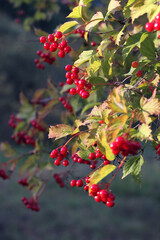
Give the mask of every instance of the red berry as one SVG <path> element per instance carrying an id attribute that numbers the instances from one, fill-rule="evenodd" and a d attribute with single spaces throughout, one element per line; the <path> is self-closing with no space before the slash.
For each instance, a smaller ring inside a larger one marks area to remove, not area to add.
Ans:
<path id="1" fill-rule="evenodd" d="M 67 78 L 66 82 L 68 85 L 72 85 L 74 82 L 74 80 L 70 78 Z"/>
<path id="2" fill-rule="evenodd" d="M 67 53 L 71 52 L 71 47 L 70 46 L 66 46 L 64 49 L 65 52 Z"/>
<path id="3" fill-rule="evenodd" d="M 42 36 L 40 38 L 40 42 L 43 43 L 47 42 L 46 41 L 46 37 Z"/>
<path id="4" fill-rule="evenodd" d="M 67 159 L 62 162 L 63 166 L 65 166 L 65 167 L 69 165 L 69 161 Z"/>
<path id="5" fill-rule="evenodd" d="M 61 148 L 60 152 L 62 155 L 66 155 L 67 151 L 68 153 L 68 148 L 64 146 L 64 147 Z"/>
<path id="6" fill-rule="evenodd" d="M 61 163 L 57 158 L 54 162 L 55 165 L 57 166 L 61 165 Z"/>
<path id="7" fill-rule="evenodd" d="M 83 181 L 84 180 L 80 179 L 76 181 L 76 186 L 78 187 L 82 187 L 83 185 Z"/>
<path id="8" fill-rule="evenodd" d="M 52 43 L 49 48 L 49 49 L 51 52 L 55 52 L 57 49 L 57 47 L 55 47 L 54 43 Z"/>
<path id="9" fill-rule="evenodd" d="M 102 153 L 100 152 L 96 152 L 96 158 L 101 158 L 102 157 Z"/>
<path id="10" fill-rule="evenodd" d="M 140 70 L 136 72 L 136 76 L 138 77 L 142 77 L 143 73 L 141 70 Z"/>
<path id="11" fill-rule="evenodd" d="M 115 199 L 115 197 L 113 193 L 108 193 L 108 196 L 107 201 L 114 201 Z"/>
<path id="12" fill-rule="evenodd" d="M 70 90 L 70 94 L 73 95 L 75 95 L 77 92 L 75 88 L 71 88 Z"/>
<path id="13" fill-rule="evenodd" d="M 151 32 L 154 30 L 154 24 L 151 22 L 147 22 L 145 25 L 145 27 L 146 31 Z"/>
<path id="14" fill-rule="evenodd" d="M 79 74 L 79 68 L 78 67 L 74 67 L 72 70 L 72 72 L 77 74 L 78 72 Z"/>
<path id="15" fill-rule="evenodd" d="M 90 161 L 91 160 L 95 160 L 96 156 L 95 153 L 90 153 L 89 156 Z"/>
<path id="16" fill-rule="evenodd" d="M 116 145 L 118 148 L 122 148 L 121 147 L 125 142 L 124 138 L 120 136 L 116 138 L 115 143 L 116 141 Z"/>
<path id="17" fill-rule="evenodd" d="M 50 42 L 54 42 L 54 38 L 53 34 L 49 34 L 48 37 L 48 41 Z"/>
<path id="18" fill-rule="evenodd" d="M 103 124 L 104 122 L 104 120 L 100 120 L 99 123 L 99 124 Z"/>
<path id="19" fill-rule="evenodd" d="M 84 90 L 81 95 L 81 96 L 83 99 L 87 99 L 90 95 L 87 91 Z"/>
<path id="20" fill-rule="evenodd" d="M 99 196 L 94 196 L 95 201 L 97 202 L 101 202 L 101 197 Z"/>
<path id="21" fill-rule="evenodd" d="M 85 180 L 86 183 L 90 183 L 90 177 L 86 177 Z"/>
<path id="22" fill-rule="evenodd" d="M 99 191 L 99 196 L 101 197 L 102 201 L 107 201 L 108 195 L 108 194 L 107 190 L 103 190 L 105 189 Z"/>
<path id="23" fill-rule="evenodd" d="M 61 49 L 58 53 L 58 55 L 60 58 L 64 58 L 66 55 L 64 51 L 62 50 Z"/>
<path id="24" fill-rule="evenodd" d="M 60 44 L 62 44 L 60 45 L 64 47 L 63 48 L 67 46 L 68 43 L 66 42 L 68 41 L 62 40 Z"/>
<path id="25" fill-rule="evenodd" d="M 71 72 L 68 72 L 65 74 L 66 78 L 71 78 Z"/>
<path id="26" fill-rule="evenodd" d="M 103 163 L 105 164 L 103 165 L 107 165 L 111 163 L 110 162 L 109 160 L 105 160 Z"/>
<path id="27" fill-rule="evenodd" d="M 156 22 L 155 24 L 154 22 L 154 28 L 157 32 L 158 31 L 160 30 L 160 22 Z"/>
<path id="28" fill-rule="evenodd" d="M 89 189 L 89 188 L 86 184 L 84 187 L 85 192 L 86 191 L 90 190 Z"/>
<path id="29" fill-rule="evenodd" d="M 137 68 L 139 64 L 138 63 L 137 61 L 133 61 L 131 65 L 133 68 Z"/>
<path id="30" fill-rule="evenodd" d="M 62 37 L 62 32 L 58 31 L 55 33 L 55 37 L 59 39 Z"/>
<path id="31" fill-rule="evenodd" d="M 46 42 L 44 44 L 44 48 L 47 50 L 51 49 L 50 48 L 50 43 Z"/>
<path id="32" fill-rule="evenodd" d="M 54 158 L 58 157 L 59 151 L 58 153 L 58 149 L 54 149 L 50 154 L 51 159 L 52 158 Z"/>
<path id="33" fill-rule="evenodd" d="M 93 184 L 92 186 L 91 184 L 91 191 L 97 193 L 99 190 L 99 186 L 97 184 Z"/>
<path id="34" fill-rule="evenodd" d="M 76 185 L 76 180 L 74 178 L 70 183 L 71 187 L 75 187 Z"/>
<path id="35" fill-rule="evenodd" d="M 115 205 L 114 201 L 107 201 L 106 204 L 108 207 L 113 207 Z"/>
<path id="36" fill-rule="evenodd" d="M 158 22 L 159 24 L 160 20 L 160 12 L 155 18 L 156 22 Z"/>
<path id="37" fill-rule="evenodd" d="M 92 169 L 95 169 L 96 167 L 96 165 L 94 164 L 90 164 L 90 168 Z"/>
<path id="38" fill-rule="evenodd" d="M 93 47 L 97 45 L 98 44 L 94 41 L 92 41 L 91 43 L 91 47 L 92 45 Z"/>
<path id="39" fill-rule="evenodd" d="M 69 72 L 70 71 L 72 70 L 72 65 L 66 65 L 65 68 L 65 70 Z"/>

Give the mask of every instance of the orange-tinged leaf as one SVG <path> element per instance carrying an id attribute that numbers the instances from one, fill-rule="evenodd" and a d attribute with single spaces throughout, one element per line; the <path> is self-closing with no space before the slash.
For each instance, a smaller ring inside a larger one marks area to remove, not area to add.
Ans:
<path id="1" fill-rule="evenodd" d="M 96 170 L 95 172 L 90 175 L 90 182 L 88 186 L 89 186 L 89 190 L 91 186 L 91 185 L 96 184 L 99 182 L 108 175 L 116 169 L 116 166 L 111 164 L 107 164 L 109 165 L 106 165 Z"/>
<path id="2" fill-rule="evenodd" d="M 63 124 L 58 124 L 60 125 L 50 126 L 49 131 L 48 139 L 49 138 L 55 138 L 56 141 L 58 139 L 69 135 L 72 134 L 73 130 L 73 128 L 67 125 Z"/>
<path id="3" fill-rule="evenodd" d="M 127 109 L 125 103 L 125 99 L 123 97 L 123 93 L 121 89 L 121 85 L 120 87 L 114 88 L 112 93 L 110 95 L 109 99 L 108 104 L 113 111 L 121 113 L 127 113 Z"/>

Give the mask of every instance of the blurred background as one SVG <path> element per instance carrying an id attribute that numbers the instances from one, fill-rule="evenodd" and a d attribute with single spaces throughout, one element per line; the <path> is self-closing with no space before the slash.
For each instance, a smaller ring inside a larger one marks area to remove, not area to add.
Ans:
<path id="1" fill-rule="evenodd" d="M 160 240 L 160 192 L 159 188 L 160 184 L 160 162 L 156 160 L 153 152 L 148 148 L 145 154 L 146 164 L 144 164 L 142 175 L 143 181 L 141 187 L 135 184 L 129 176 L 121 182 L 121 173 L 115 180 L 112 187 L 113 192 L 116 196 L 116 204 L 113 209 L 109 209 L 105 205 L 96 203 L 85 193 L 80 189 L 61 189 L 51 180 L 49 185 L 40 199 L 40 205 L 41 211 L 38 213 L 32 212 L 26 209 L 21 202 L 21 197 L 26 196 L 26 192 L 24 188 L 17 184 L 18 176 L 14 173 L 11 180 L 4 181 L 0 178 L 0 186 L 1 190 L 0 197 L 0 240 L 43 240 L 89 240 L 144 240 L 149 239 L 156 240 Z M 34 63 L 34 58 L 36 58 L 36 52 L 40 47 L 39 41 L 32 31 L 25 31 L 24 27 L 21 23 L 17 23 L 17 12 L 21 9 L 15 10 L 12 4 L 5 0 L 0 0 L 0 69 L 0 110 L 1 114 L 0 121 L 0 141 L 9 141 L 12 131 L 8 125 L 9 116 L 17 111 L 19 107 L 19 93 L 22 92 L 28 97 L 32 97 L 33 92 L 38 88 L 45 87 L 48 76 L 57 84 L 61 81 L 64 81 L 64 65 L 70 61 L 67 57 L 57 68 L 54 66 L 46 66 L 45 71 L 37 69 Z M 53 15 L 50 24 L 46 21 L 38 21 L 35 26 L 48 32 L 52 32 L 56 25 L 64 22 L 65 16 L 70 12 L 65 5 L 61 5 L 61 10 Z M 28 12 L 33 11 L 24 4 L 23 9 Z M 56 122 L 60 119 L 56 113 L 53 121 Z M 0 152 L 1 162 L 4 158 Z"/>

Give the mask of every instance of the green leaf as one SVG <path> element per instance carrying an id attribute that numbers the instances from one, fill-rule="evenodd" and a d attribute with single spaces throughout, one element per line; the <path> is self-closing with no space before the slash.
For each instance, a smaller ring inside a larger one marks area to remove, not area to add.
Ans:
<path id="1" fill-rule="evenodd" d="M 136 137 L 140 139 L 141 141 L 146 140 L 153 140 L 151 127 L 148 125 L 144 123 L 143 124 L 139 126 L 138 131 L 138 133 Z"/>
<path id="2" fill-rule="evenodd" d="M 84 106 L 84 108 L 82 110 L 81 115 L 85 114 L 83 113 L 85 112 L 89 109 L 92 108 L 97 105 L 97 106 L 101 104 L 101 102 L 96 102 L 98 103 L 90 103 Z"/>
<path id="3" fill-rule="evenodd" d="M 96 184 L 99 182 L 108 175 L 116 169 L 116 166 L 111 164 L 109 164 L 107 165 L 102 167 L 98 169 L 93 173 L 90 175 L 90 182 L 88 186 L 89 186 L 90 189 L 91 185 Z"/>
<path id="4" fill-rule="evenodd" d="M 146 33 L 143 33 L 140 39 L 140 51 L 142 55 L 148 57 L 146 58 L 153 60 L 151 59 L 155 59 L 156 56 L 155 51 L 156 53 L 156 48 L 155 48 L 153 40 L 153 35 L 152 37 L 149 33 L 145 32 Z"/>
<path id="5" fill-rule="evenodd" d="M 133 48 L 137 46 L 138 47 L 139 47 L 139 43 L 142 33 L 138 33 L 133 35 L 132 35 L 127 39 L 126 44 L 123 49 L 122 52 L 123 60 L 125 61 L 127 57 Z"/>
<path id="6" fill-rule="evenodd" d="M 78 24 L 78 22 L 76 21 L 71 21 L 67 22 L 62 25 L 61 26 L 58 30 L 59 31 L 61 31 L 63 33 L 72 27 Z"/>
<path id="7" fill-rule="evenodd" d="M 71 135 L 73 131 L 73 128 L 67 125 L 63 124 L 58 124 L 60 125 L 50 126 L 49 131 L 48 139 L 49 138 L 55 138 L 55 140 L 59 139 L 66 136 Z"/>
<path id="8" fill-rule="evenodd" d="M 89 61 L 90 58 L 95 54 L 94 50 L 87 50 L 89 51 L 84 51 L 79 55 L 79 59 L 74 63 L 74 66 L 78 67 L 80 65 L 85 62 Z"/>
<path id="9" fill-rule="evenodd" d="M 140 101 L 140 105 L 143 111 L 151 115 L 159 115 L 160 113 L 160 100 L 157 98 L 155 98 L 156 91 L 155 93 L 155 90 L 151 98 L 148 99 L 143 96 Z"/>
<path id="10" fill-rule="evenodd" d="M 123 168 L 123 174 L 122 179 L 123 179 L 128 175 L 131 173 L 131 174 L 135 175 L 139 175 L 140 171 L 141 173 L 141 168 L 144 163 L 144 159 L 143 159 L 142 155 L 138 156 L 132 157 L 130 159 L 129 158 Z"/>
<path id="11" fill-rule="evenodd" d="M 4 142 L 0 144 L 0 149 L 4 154 L 6 157 L 12 157 L 16 155 L 17 153 L 15 149 L 7 142 Z"/>
<path id="12" fill-rule="evenodd" d="M 76 6 L 78 7 L 73 8 L 71 13 L 66 17 L 68 18 L 82 18 L 82 6 Z"/>
<path id="13" fill-rule="evenodd" d="M 97 13 L 93 15 L 88 24 L 86 25 L 85 30 L 87 31 L 91 31 L 99 22 L 104 21 L 104 18 L 102 12 L 97 12 Z"/>
<path id="14" fill-rule="evenodd" d="M 85 160 L 91 160 L 89 158 L 89 154 L 92 152 L 87 149 L 84 150 L 79 150 L 77 153 L 79 157 Z"/>
<path id="15" fill-rule="evenodd" d="M 95 56 L 92 56 L 89 60 L 89 64 L 90 64 L 88 68 L 86 69 L 89 77 L 91 76 L 95 76 L 95 74 L 99 69 L 101 67 L 102 63 L 101 59 L 98 58 L 100 57 L 98 57 L 94 55 Z"/>
<path id="16" fill-rule="evenodd" d="M 105 83 L 105 80 L 103 78 L 99 77 L 91 77 L 89 80 L 90 83 L 93 84 L 98 84 Z"/>

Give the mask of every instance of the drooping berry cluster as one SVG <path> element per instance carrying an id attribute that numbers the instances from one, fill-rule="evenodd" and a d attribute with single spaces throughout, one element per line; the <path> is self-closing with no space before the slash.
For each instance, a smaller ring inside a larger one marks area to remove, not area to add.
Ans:
<path id="1" fill-rule="evenodd" d="M 96 161 L 91 161 L 83 159 L 80 157 L 79 157 L 77 153 L 73 153 L 75 154 L 72 154 L 72 158 L 74 162 L 81 164 L 89 165 L 91 169 L 95 169 L 96 168 L 96 164 L 99 162 L 95 160 Z"/>
<path id="2" fill-rule="evenodd" d="M 60 176 L 59 174 L 54 174 L 53 176 L 56 182 L 56 184 L 57 182 L 62 189 L 65 185 L 63 180 Z"/>
<path id="3" fill-rule="evenodd" d="M 57 59 L 53 56 L 52 55 L 50 52 L 46 52 L 46 53 L 39 50 L 38 49 L 37 54 L 39 57 L 40 55 L 40 59 L 36 58 L 35 60 L 34 58 L 34 63 L 36 64 L 37 68 L 41 69 L 45 69 L 45 65 L 43 63 L 45 62 L 49 64 L 49 65 L 53 64 L 56 60 Z"/>
<path id="4" fill-rule="evenodd" d="M 32 126 L 39 131 L 45 132 L 46 130 L 46 128 L 40 125 L 36 120 L 32 120 L 31 123 Z"/>
<path id="5" fill-rule="evenodd" d="M 16 128 L 17 124 L 22 121 L 22 120 L 18 118 L 14 115 L 11 115 L 9 120 L 8 125 L 12 127 L 12 128 Z"/>
<path id="6" fill-rule="evenodd" d="M 27 208 L 32 210 L 33 211 L 40 211 L 40 210 L 37 199 L 32 198 L 28 199 L 25 197 L 24 197 L 21 199 L 24 204 Z"/>
<path id="7" fill-rule="evenodd" d="M 156 147 L 157 154 L 160 156 L 160 145 L 159 143 Z"/>
<path id="8" fill-rule="evenodd" d="M 147 22 L 145 25 L 145 27 L 146 31 L 151 32 L 153 32 L 155 29 L 155 31 L 160 31 L 160 13 L 158 13 L 158 14 L 152 22 Z M 160 37 L 160 32 L 158 34 L 159 39 Z"/>
<path id="9" fill-rule="evenodd" d="M 9 178 L 9 177 L 6 173 L 4 169 L 0 169 L 0 177 L 5 180 Z"/>
<path id="10" fill-rule="evenodd" d="M 18 183 L 23 186 L 28 186 L 29 184 L 28 180 L 25 176 L 25 178 L 21 179 L 18 180 Z"/>
<path id="11" fill-rule="evenodd" d="M 71 51 L 71 47 L 69 46 L 67 41 L 65 40 L 63 35 L 62 32 L 58 31 L 56 33 L 50 34 L 47 36 L 47 39 L 45 36 L 41 36 L 40 38 L 40 42 L 43 44 L 44 48 L 45 49 L 50 51 L 51 52 L 56 52 L 58 49 L 58 55 L 60 58 L 64 58 L 66 55 L 66 53 L 70 53 Z"/>
<path id="12" fill-rule="evenodd" d="M 137 141 L 132 141 L 126 140 L 121 136 L 120 136 L 116 138 L 115 142 L 113 142 L 110 144 L 110 148 L 112 149 L 113 154 L 117 155 L 121 153 L 122 156 L 128 156 L 129 154 L 134 155 L 136 155 L 139 149 L 140 151 L 141 147 L 141 144 Z"/>
<path id="13" fill-rule="evenodd" d="M 16 134 L 12 136 L 12 139 L 16 141 L 18 145 L 19 144 L 25 144 L 35 146 L 35 141 L 31 136 L 27 135 L 27 133 L 23 131 L 21 131 Z"/>
<path id="14" fill-rule="evenodd" d="M 91 85 L 87 80 L 84 79 L 86 74 L 87 73 L 77 67 L 75 67 L 71 65 L 66 65 L 65 68 L 66 72 L 67 70 L 66 77 L 66 84 L 71 85 L 74 83 L 75 84 L 75 88 L 71 88 L 69 91 L 70 94 L 73 95 L 79 94 L 83 99 L 87 99 L 90 95 L 90 91 L 92 87 L 92 83 Z"/>
<path id="15" fill-rule="evenodd" d="M 66 109 L 71 113 L 73 113 L 73 108 L 72 107 L 68 102 L 66 97 L 59 97 L 59 103 L 60 101 L 63 105 L 65 109 Z"/>
<path id="16" fill-rule="evenodd" d="M 60 150 L 60 151 L 59 153 L 58 149 L 53 149 L 51 153 L 50 152 L 50 157 L 53 158 L 57 158 L 54 160 L 54 164 L 57 166 L 60 166 L 62 162 L 63 167 L 64 165 L 66 168 L 69 164 L 69 161 L 67 159 L 63 159 L 67 157 L 68 151 L 67 147 L 63 146 Z"/>

